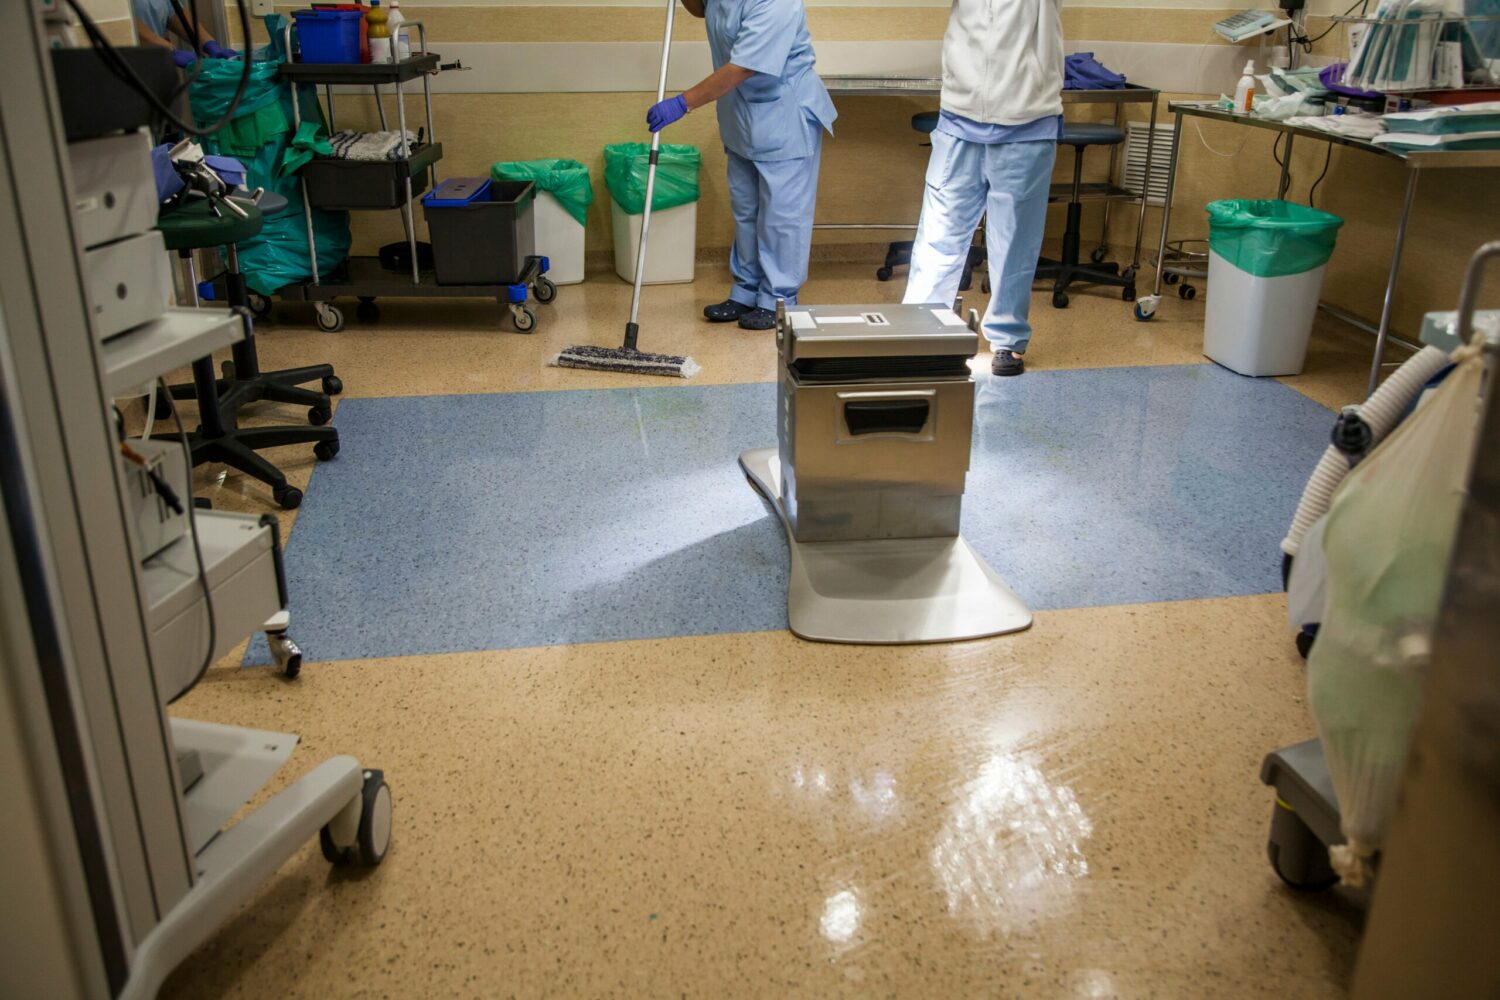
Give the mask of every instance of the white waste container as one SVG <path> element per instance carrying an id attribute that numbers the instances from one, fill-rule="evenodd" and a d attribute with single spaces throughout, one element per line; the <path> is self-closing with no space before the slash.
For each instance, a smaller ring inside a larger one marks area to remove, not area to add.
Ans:
<path id="1" fill-rule="evenodd" d="M 550 192 L 539 191 L 536 196 L 533 216 L 534 220 L 536 253 L 548 257 L 550 266 L 548 275 L 558 286 L 583 282 L 585 275 L 585 241 L 586 227 L 575 219 Z"/>
<path id="2" fill-rule="evenodd" d="M 1327 264 L 1303 273 L 1261 278 L 1244 271 L 1210 249 L 1203 353 L 1210 359 L 1238 373 L 1250 376 L 1296 375 L 1302 373 Z"/>
<path id="3" fill-rule="evenodd" d="M 1279 376 L 1301 374 L 1326 269 L 1342 219 L 1317 209 L 1281 200 L 1228 199 L 1206 205 L 1210 225 L 1207 310 L 1205 315 L 1204 354 L 1219 364 L 1246 376 Z"/>
<path id="4" fill-rule="evenodd" d="M 691 283 L 695 278 L 697 201 L 671 208 L 652 210 L 644 284 Z M 624 281 L 634 281 L 643 214 L 630 215 L 611 197 L 615 271 Z"/>

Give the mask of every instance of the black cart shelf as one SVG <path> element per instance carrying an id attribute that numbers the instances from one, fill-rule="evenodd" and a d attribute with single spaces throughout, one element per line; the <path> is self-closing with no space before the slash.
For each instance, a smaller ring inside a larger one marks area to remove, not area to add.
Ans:
<path id="1" fill-rule="evenodd" d="M 339 297 L 358 299 L 361 321 L 377 320 L 379 297 L 491 297 L 508 310 L 516 331 L 529 332 L 536 327 L 536 314 L 527 304 L 527 289 L 544 305 L 556 297 L 556 287 L 546 276 L 547 258 L 531 257 L 516 282 L 490 285 L 438 285 L 432 271 L 420 267 L 413 199 L 437 184 L 436 164 L 442 159 L 443 147 L 435 138 L 429 77 L 439 70 L 439 56 L 428 51 L 425 28 L 419 20 L 402 21 L 391 40 L 392 60 L 388 63 L 350 64 L 283 63 L 279 74 L 291 83 L 323 86 L 330 132 L 334 130 L 334 86 L 372 87 L 383 130 L 389 128 L 380 88 L 388 84 L 395 89 L 399 131 L 406 134 L 405 85 L 420 79 L 426 124 L 425 140 L 396 161 L 373 161 L 315 158 L 299 170 L 312 280 L 283 287 L 276 294 L 282 301 L 314 303 L 319 328 L 334 332 L 344 327 L 344 314 L 333 302 Z M 398 210 L 402 218 L 410 261 L 410 273 L 388 271 L 375 256 L 352 256 L 327 276 L 319 273 L 312 209 L 339 210 Z M 399 34 L 415 31 L 418 41 L 409 59 L 397 59 Z M 301 126 L 300 101 L 292 100 L 294 130 Z M 262 313 L 269 309 L 269 301 L 255 297 L 251 307 Z M 286 52 L 292 52 L 290 22 L 283 37 Z"/>

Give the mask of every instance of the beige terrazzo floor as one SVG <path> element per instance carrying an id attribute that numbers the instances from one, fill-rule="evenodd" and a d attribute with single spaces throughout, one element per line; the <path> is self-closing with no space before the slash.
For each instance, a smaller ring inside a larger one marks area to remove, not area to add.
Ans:
<path id="1" fill-rule="evenodd" d="M 175 707 L 184 716 L 300 733 L 303 741 L 271 790 L 338 752 L 383 768 L 395 791 L 396 835 L 387 863 L 369 874 L 332 873 L 311 843 L 168 982 L 167 997 L 670 995 L 1338 996 L 1352 966 L 1359 911 L 1340 895 L 1294 896 L 1270 872 L 1263 850 L 1271 798 L 1255 777 L 1265 751 L 1311 734 L 1280 597 L 1271 596 L 1045 612 L 1029 633 L 939 647 L 858 648 L 805 644 L 782 631 L 307 665 L 296 683 L 226 662 Z M 532 338 L 508 332 L 490 304 L 388 303 L 379 325 L 321 334 L 290 306 L 261 329 L 265 367 L 333 361 L 350 395 L 422 395 L 631 385 L 630 378 L 545 369 L 543 357 L 568 343 L 617 337 L 629 288 L 603 274 L 563 291 Z M 1034 369 L 1200 363 L 1201 304 L 1167 300 L 1156 323 L 1137 324 L 1117 297 L 1099 294 L 1055 312 L 1037 297 Z M 722 274 L 702 267 L 697 284 L 648 289 L 642 347 L 695 355 L 708 382 L 768 381 L 775 363 L 770 337 L 700 324 L 692 315 L 721 291 Z M 1358 397 L 1370 342 L 1331 322 L 1320 323 L 1307 375 L 1286 382 L 1329 407 Z M 893 300 L 901 284 L 877 285 L 862 266 L 826 264 L 808 287 L 807 302 Z M 221 509 L 268 510 L 265 489 L 210 468 L 199 479 Z M 315 463 L 294 448 L 275 457 L 305 486 Z"/>

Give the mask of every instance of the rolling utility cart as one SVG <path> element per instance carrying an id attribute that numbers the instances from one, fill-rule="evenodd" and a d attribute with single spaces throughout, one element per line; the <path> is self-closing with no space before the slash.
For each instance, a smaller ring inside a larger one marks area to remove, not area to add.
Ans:
<path id="1" fill-rule="evenodd" d="M 546 276 L 547 258 L 526 254 L 512 280 L 473 283 L 440 283 L 438 273 L 423 267 L 417 244 L 413 199 L 437 184 L 435 164 L 442 158 L 443 146 L 435 140 L 429 74 L 439 71 L 439 56 L 428 51 L 423 23 L 410 19 L 400 24 L 395 34 L 416 31 L 418 39 L 408 59 L 398 59 L 397 37 L 392 38 L 390 62 L 358 64 L 283 63 L 280 74 L 291 83 L 323 86 L 330 132 L 334 130 L 334 86 L 370 87 L 374 93 L 382 129 L 389 128 L 381 95 L 382 84 L 395 88 L 398 130 L 406 134 L 405 85 L 421 79 L 426 128 L 424 139 L 397 160 L 379 161 L 315 158 L 299 171 L 312 273 L 310 281 L 280 288 L 276 294 L 283 302 L 310 302 L 316 306 L 318 328 L 332 332 L 344 328 L 343 310 L 332 303 L 341 296 L 358 300 L 356 317 L 367 323 L 379 319 L 377 300 L 382 297 L 445 297 L 494 298 L 509 311 L 516 331 L 534 331 L 538 317 L 527 304 L 530 292 L 543 305 L 556 299 L 556 285 Z M 386 269 L 377 256 L 351 256 L 330 275 L 319 274 L 312 208 L 355 211 L 400 210 L 408 248 L 409 276 Z M 294 131 L 301 127 L 300 101 L 292 100 Z M 282 35 L 285 51 L 292 52 L 290 22 Z"/>

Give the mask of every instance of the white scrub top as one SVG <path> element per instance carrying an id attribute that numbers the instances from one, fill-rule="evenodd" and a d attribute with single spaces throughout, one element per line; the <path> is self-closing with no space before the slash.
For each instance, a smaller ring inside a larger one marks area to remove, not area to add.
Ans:
<path id="1" fill-rule="evenodd" d="M 765 162 L 806 157 L 813 152 L 804 122 L 810 118 L 829 131 L 837 114 L 825 87 L 814 70 L 815 59 L 802 0 L 707 0 L 705 13 L 708 38 L 715 70 L 730 62 L 756 74 L 717 102 L 717 113 L 724 148 L 748 160 Z"/>

